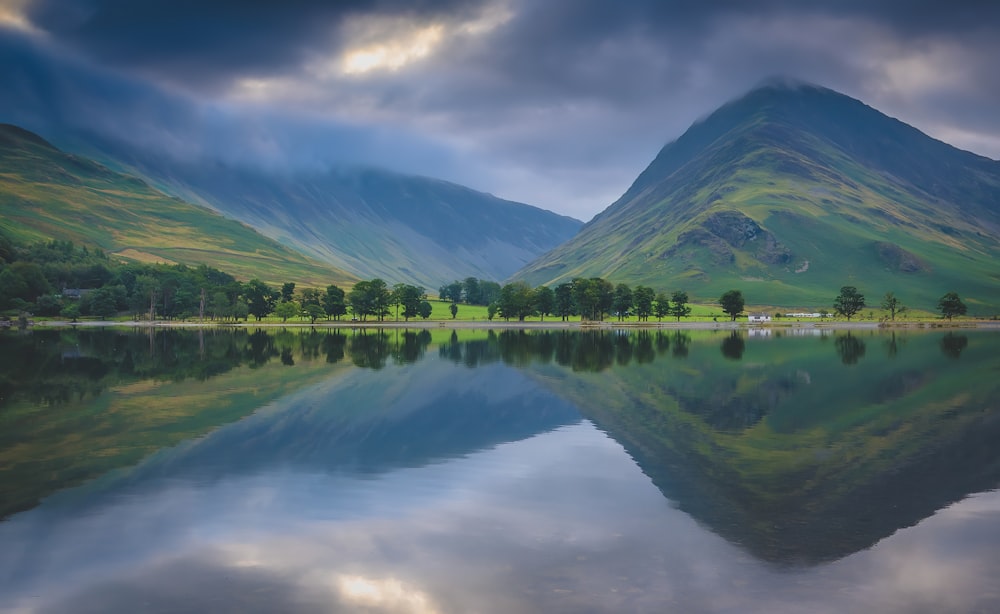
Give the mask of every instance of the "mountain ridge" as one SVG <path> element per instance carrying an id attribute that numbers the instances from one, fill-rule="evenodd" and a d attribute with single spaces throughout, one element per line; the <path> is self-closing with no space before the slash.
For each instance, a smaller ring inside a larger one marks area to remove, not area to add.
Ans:
<path id="1" fill-rule="evenodd" d="M 708 301 L 730 287 L 749 286 L 753 303 L 779 305 L 823 305 L 846 283 L 870 286 L 869 294 L 914 288 L 905 300 L 929 302 L 950 289 L 975 295 L 992 305 L 1000 304 L 995 285 L 999 280 L 989 261 L 1000 255 L 1000 163 L 953 147 L 847 96 L 819 86 L 776 87 L 769 84 L 723 106 L 664 147 L 621 197 L 584 226 L 577 236 L 520 271 L 515 277 L 534 284 L 567 282 L 574 277 L 600 276 L 629 283 L 684 289 Z M 892 277 L 906 272 L 905 284 Z M 728 223 L 717 229 L 720 214 Z"/>
<path id="2" fill-rule="evenodd" d="M 75 149 L 84 149 L 103 162 L 144 178 L 159 189 L 251 226 L 266 236 L 311 257 L 347 271 L 360 278 L 380 277 L 389 282 L 418 283 L 430 288 L 470 276 L 499 281 L 575 234 L 583 222 L 527 204 L 511 201 L 442 179 L 400 173 L 367 165 L 335 165 L 321 171 L 278 172 L 258 170 L 220 162 L 190 163 L 132 148 L 94 136 L 69 138 Z"/>

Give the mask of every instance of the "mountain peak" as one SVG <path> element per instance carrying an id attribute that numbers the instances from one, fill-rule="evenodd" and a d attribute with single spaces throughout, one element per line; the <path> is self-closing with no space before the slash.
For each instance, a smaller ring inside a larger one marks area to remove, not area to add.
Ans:
<path id="1" fill-rule="evenodd" d="M 763 304 L 815 305 L 847 278 L 876 292 L 899 287 L 928 306 L 951 285 L 980 297 L 996 296 L 994 258 L 1000 251 L 1000 163 L 954 148 L 853 98 L 824 87 L 787 78 L 771 78 L 692 125 L 684 134 L 664 147 L 623 196 L 587 224 L 578 236 L 518 275 L 532 283 L 553 283 L 576 277 L 608 277 L 617 282 L 684 288 L 707 299 L 752 279 Z"/>

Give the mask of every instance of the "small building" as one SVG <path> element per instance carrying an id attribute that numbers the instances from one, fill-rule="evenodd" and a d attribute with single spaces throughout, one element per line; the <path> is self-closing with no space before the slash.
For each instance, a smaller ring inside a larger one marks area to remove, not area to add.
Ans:
<path id="1" fill-rule="evenodd" d="M 748 314 L 748 321 L 751 323 L 766 323 L 771 322 L 771 315 L 761 312 L 752 312 Z"/>

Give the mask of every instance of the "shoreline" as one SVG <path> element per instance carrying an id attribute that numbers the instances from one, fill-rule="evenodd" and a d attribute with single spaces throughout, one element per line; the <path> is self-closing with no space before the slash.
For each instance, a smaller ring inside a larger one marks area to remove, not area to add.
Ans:
<path id="1" fill-rule="evenodd" d="M 557 320 L 540 322 L 455 320 L 362 322 L 336 321 L 324 321 L 313 324 L 306 322 L 199 322 L 162 320 L 100 321 L 83 321 L 74 323 L 61 320 L 47 320 L 32 323 L 29 328 L 186 328 L 220 329 L 273 328 L 374 329 L 508 329 L 535 330 L 773 330 L 872 330 L 876 331 L 913 330 L 950 330 L 959 329 L 1000 330 L 1000 321 L 988 320 L 878 323 L 880 322 L 773 322 L 765 324 L 751 324 L 747 322 L 587 322 L 564 322 Z"/>

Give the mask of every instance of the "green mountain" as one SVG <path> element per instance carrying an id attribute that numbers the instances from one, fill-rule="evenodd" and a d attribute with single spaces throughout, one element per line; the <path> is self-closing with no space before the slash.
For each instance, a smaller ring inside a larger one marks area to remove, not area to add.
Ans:
<path id="1" fill-rule="evenodd" d="M 211 265 L 243 279 L 258 277 L 272 283 L 294 280 L 298 283 L 318 285 L 352 283 L 355 277 L 328 264 L 322 264 L 261 235 L 250 227 L 202 207 L 163 194 L 135 176 L 116 172 L 89 159 L 61 151 L 37 135 L 14 126 L 0 123 L 0 231 L 18 241 L 68 240 L 99 248 L 123 258 L 140 261 Z"/>
<path id="2" fill-rule="evenodd" d="M 842 94 L 815 85 L 774 83 L 760 88 L 714 112 L 664 148 L 620 199 L 584 226 L 578 235 L 514 275 L 533 284 L 548 284 L 595 276 L 668 290 L 685 289 L 696 299 L 712 301 L 730 288 L 740 288 L 751 304 L 828 307 L 842 285 L 855 285 L 873 302 L 886 291 L 894 291 L 907 305 L 931 308 L 943 293 L 954 290 L 969 298 L 971 312 L 996 313 L 1000 300 L 1000 163 L 947 145 Z"/>
<path id="3" fill-rule="evenodd" d="M 284 173 L 239 168 L 221 164 L 185 163 L 92 137 L 80 146 L 100 152 L 103 160 L 142 176 L 164 191 L 211 208 L 311 257 L 345 270 L 361 278 L 380 277 L 390 282 L 418 283 L 433 291 L 446 283 L 471 276 L 491 280 L 503 280 L 528 263 L 576 234 L 582 222 L 528 205 L 509 201 L 442 180 L 400 174 L 375 168 L 337 167 L 325 172 Z"/>

